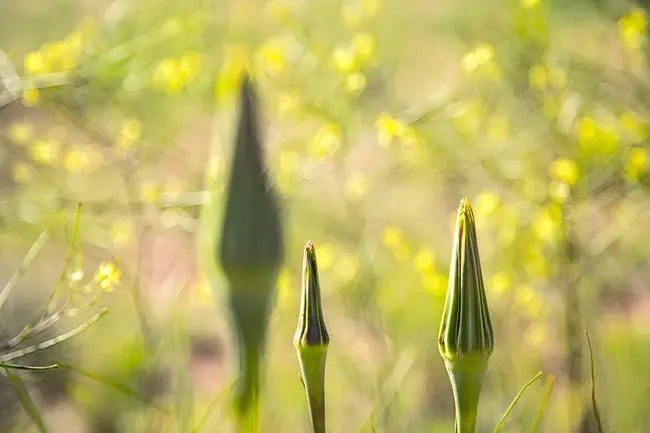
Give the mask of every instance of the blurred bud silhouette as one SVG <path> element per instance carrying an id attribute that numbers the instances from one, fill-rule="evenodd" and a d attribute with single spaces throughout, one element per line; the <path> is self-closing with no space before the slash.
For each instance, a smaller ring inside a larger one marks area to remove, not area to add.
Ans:
<path id="1" fill-rule="evenodd" d="M 227 200 L 219 250 L 219 260 L 229 283 L 228 293 L 233 326 L 238 338 L 241 367 L 241 375 L 235 395 L 235 409 L 242 424 L 242 431 L 257 431 L 257 407 L 259 396 L 259 379 L 270 312 L 274 298 L 276 277 L 283 258 L 283 242 L 279 210 L 274 195 L 269 187 L 263 167 L 261 143 L 258 128 L 257 99 L 251 79 L 244 77 L 241 88 L 239 120 L 227 194 Z"/>

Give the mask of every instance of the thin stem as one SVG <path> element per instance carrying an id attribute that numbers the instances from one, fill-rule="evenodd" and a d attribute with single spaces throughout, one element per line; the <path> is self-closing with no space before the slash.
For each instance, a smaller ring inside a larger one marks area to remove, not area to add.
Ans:
<path id="1" fill-rule="evenodd" d="M 494 431 L 494 433 L 498 433 L 500 431 L 508 416 L 519 400 L 528 387 L 531 385 L 541 377 L 543 373 L 540 371 L 528 382 L 523 386 L 510 405 L 499 422 Z"/>
<path id="2" fill-rule="evenodd" d="M 45 244 L 50 237 L 50 233 L 45 229 L 39 236 L 26 255 L 18 268 L 4 287 L 0 293 L 0 309 L 2 308 L 11 293 Z"/>
<path id="3" fill-rule="evenodd" d="M 588 344 L 590 365 L 591 387 L 592 406 L 593 406 L 594 415 L 597 425 L 598 433 L 604 433 L 601 419 L 597 404 L 596 396 L 596 392 L 595 373 L 593 351 L 591 341 L 589 335 L 587 331 L 585 331 L 585 336 Z"/>
<path id="4" fill-rule="evenodd" d="M 536 433 L 538 429 L 541 422 L 542 415 L 554 385 L 555 380 L 555 376 L 550 376 L 548 383 L 547 390 L 544 396 L 531 431 L 531 433 Z"/>
<path id="5" fill-rule="evenodd" d="M 93 325 L 104 316 L 108 313 L 108 309 L 103 309 L 102 311 L 85 322 L 81 325 L 68 332 L 38 344 L 31 346 L 0 356 L 0 362 L 4 362 L 25 356 L 40 350 L 46 349 L 63 342 L 75 336 L 84 331 Z"/>

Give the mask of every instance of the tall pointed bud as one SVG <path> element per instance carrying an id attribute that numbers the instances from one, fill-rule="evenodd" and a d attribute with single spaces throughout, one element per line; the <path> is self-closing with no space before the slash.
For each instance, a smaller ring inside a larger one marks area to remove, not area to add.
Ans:
<path id="1" fill-rule="evenodd" d="M 239 120 L 227 194 L 227 199 L 220 246 L 218 254 L 225 275 L 229 284 L 229 300 L 233 327 L 237 335 L 240 355 L 241 373 L 235 395 L 235 407 L 240 423 L 240 432 L 245 433 L 259 431 L 258 410 L 260 376 L 270 313 L 275 292 L 275 282 L 283 257 L 283 241 L 279 211 L 274 195 L 270 189 L 264 171 L 261 143 L 258 127 L 257 100 L 251 81 L 246 77 L 241 87 Z"/>
<path id="2" fill-rule="evenodd" d="M 456 433 L 475 433 L 479 399 L 484 374 L 494 347 L 493 333 L 481 271 L 474 215 L 468 200 L 462 199 L 458 212 L 450 270 L 449 282 L 438 341 L 439 349 L 449 375 L 454 395 L 456 415 Z"/>
<path id="3" fill-rule="evenodd" d="M 326 327 L 323 316 L 319 279 L 315 250 L 312 242 L 308 241 L 305 247 L 303 263 L 303 279 L 300 312 L 297 329 L 294 338 L 294 344 L 297 350 L 301 371 L 301 375 L 306 392 L 312 428 L 312 433 L 325 433 L 325 397 L 324 388 L 326 355 L 330 339 Z"/>

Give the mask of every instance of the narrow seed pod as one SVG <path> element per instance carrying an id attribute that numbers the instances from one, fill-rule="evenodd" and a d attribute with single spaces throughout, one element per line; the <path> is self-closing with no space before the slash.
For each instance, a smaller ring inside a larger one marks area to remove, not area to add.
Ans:
<path id="1" fill-rule="evenodd" d="M 296 332 L 294 338 L 294 344 L 297 350 L 301 371 L 301 375 L 306 392 L 312 429 L 312 433 L 325 433 L 325 400 L 324 385 L 326 356 L 330 338 L 327 331 L 323 316 L 319 280 L 315 250 L 312 242 L 308 241 L 305 247 L 303 263 L 303 278 L 300 313 Z"/>
<path id="2" fill-rule="evenodd" d="M 263 166 L 256 108 L 257 102 L 253 86 L 249 79 L 245 77 L 241 88 L 239 121 L 229 183 L 227 190 L 227 200 L 222 230 L 221 242 L 218 253 L 220 263 L 229 284 L 228 294 L 233 327 L 237 335 L 240 354 L 241 374 L 235 394 L 235 409 L 240 421 L 240 431 L 248 433 L 258 431 L 257 409 L 259 397 L 259 379 L 270 313 L 275 293 L 275 282 L 283 257 L 283 241 L 279 209 L 274 196 L 268 185 Z"/>
<path id="3" fill-rule="evenodd" d="M 439 335 L 439 349 L 449 375 L 454 395 L 456 414 L 456 433 L 475 433 L 479 399 L 483 377 L 493 350 L 493 331 L 488 308 L 481 270 L 475 224 L 474 215 L 468 200 L 463 198 L 459 207 L 450 269 L 449 282 Z"/>

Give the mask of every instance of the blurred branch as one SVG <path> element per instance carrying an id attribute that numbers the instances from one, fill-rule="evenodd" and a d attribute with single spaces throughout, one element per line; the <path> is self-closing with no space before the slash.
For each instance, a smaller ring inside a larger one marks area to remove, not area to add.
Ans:
<path id="1" fill-rule="evenodd" d="M 16 374 L 12 373 L 8 367 L 4 367 L 4 371 L 16 393 L 24 409 L 38 429 L 42 433 L 47 433 L 47 429 L 29 392 L 21 378 Z"/>
<path id="2" fill-rule="evenodd" d="M 22 262 L 0 293 L 0 309 L 3 307 L 6 301 L 13 290 L 38 254 L 50 237 L 50 233 L 46 230 L 41 233 L 24 258 Z"/>
<path id="3" fill-rule="evenodd" d="M 6 354 L 0 356 L 0 362 L 10 361 L 30 354 L 40 350 L 46 349 L 63 342 L 74 337 L 92 326 L 109 312 L 105 307 L 101 312 L 97 314 L 81 325 L 68 332 L 38 344 Z"/>

